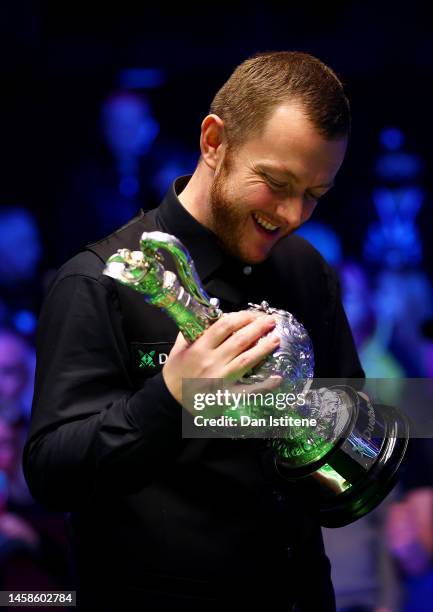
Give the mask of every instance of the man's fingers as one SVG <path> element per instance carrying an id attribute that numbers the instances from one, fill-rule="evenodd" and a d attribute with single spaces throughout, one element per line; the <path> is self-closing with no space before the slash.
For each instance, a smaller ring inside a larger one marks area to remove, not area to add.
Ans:
<path id="1" fill-rule="evenodd" d="M 246 374 L 250 370 L 257 365 L 268 355 L 277 349 L 280 343 L 280 337 L 275 333 L 268 333 L 268 335 L 262 338 L 252 347 L 242 352 L 228 363 L 224 376 L 228 376 L 229 378 L 238 380 Z"/>
<path id="2" fill-rule="evenodd" d="M 266 315 L 262 312 L 244 310 L 242 311 L 226 314 L 225 314 L 209 328 L 197 342 L 199 342 L 209 349 L 214 349 L 218 347 L 229 337 L 243 327 L 255 320 Z"/>
<path id="3" fill-rule="evenodd" d="M 227 365 L 232 369 L 231 361 L 235 361 L 238 356 L 241 363 L 240 371 L 242 369 L 242 364 L 247 365 L 247 361 L 255 360 L 256 356 L 260 361 L 260 355 L 264 356 L 266 352 L 258 341 L 271 331 L 275 327 L 276 323 L 275 318 L 269 315 L 265 315 L 252 321 L 235 332 L 220 345 L 216 351 L 218 355 L 219 362 Z M 249 348 L 253 351 L 251 354 Z M 237 360 L 236 368 L 239 362 Z"/>

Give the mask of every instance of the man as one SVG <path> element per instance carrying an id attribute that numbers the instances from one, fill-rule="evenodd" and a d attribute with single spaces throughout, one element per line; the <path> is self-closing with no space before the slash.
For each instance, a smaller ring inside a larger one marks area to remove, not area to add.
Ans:
<path id="1" fill-rule="evenodd" d="M 297 51 L 260 54 L 243 62 L 218 92 L 201 127 L 201 157 L 193 176 L 178 178 L 158 209 L 140 214 L 124 227 L 66 263 L 58 274 L 44 305 L 39 324 L 37 376 L 32 423 L 24 455 L 25 472 L 33 495 L 48 506 L 70 512 L 71 535 L 79 582 L 78 599 L 90 608 L 121 609 L 125 602 L 140 609 L 160 610 L 171 604 L 191 609 L 225 605 L 281 604 L 286 609 L 334 611 L 334 597 L 320 527 L 293 486 L 274 472 L 264 440 L 190 440 L 181 438 L 181 378 L 237 378 L 277 347 L 271 333 L 266 341 L 255 344 L 273 325 L 272 317 L 256 317 L 245 311 L 248 303 L 266 299 L 272 306 L 288 310 L 305 325 L 314 345 L 316 377 L 359 377 L 363 375 L 341 303 L 336 275 L 310 245 L 292 232 L 310 217 L 320 197 L 331 187 L 345 154 L 349 129 L 349 107 L 341 85 L 334 73 L 317 59 Z M 102 275 L 105 260 L 120 247 L 136 249 L 142 231 L 160 230 L 177 236 L 189 250 L 206 291 L 219 299 L 225 315 L 189 347 L 164 312 L 145 304 L 141 295 Z"/>

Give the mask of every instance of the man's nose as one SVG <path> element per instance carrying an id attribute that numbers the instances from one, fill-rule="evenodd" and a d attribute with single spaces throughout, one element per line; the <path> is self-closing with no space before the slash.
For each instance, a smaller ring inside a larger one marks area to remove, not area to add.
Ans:
<path id="1" fill-rule="evenodd" d="M 276 211 L 279 218 L 283 219 L 289 229 L 293 231 L 299 227 L 305 219 L 304 218 L 306 212 L 304 208 L 304 200 L 302 196 L 297 197 L 291 197 L 280 203 Z"/>

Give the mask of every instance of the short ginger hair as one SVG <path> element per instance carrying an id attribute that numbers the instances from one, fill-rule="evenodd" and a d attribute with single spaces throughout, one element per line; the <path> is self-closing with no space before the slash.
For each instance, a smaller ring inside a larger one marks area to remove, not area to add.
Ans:
<path id="1" fill-rule="evenodd" d="M 211 104 L 209 113 L 218 115 L 224 122 L 228 148 L 234 148 L 260 132 L 275 109 L 285 103 L 299 103 L 309 119 L 323 137 L 330 140 L 338 139 L 350 135 L 350 106 L 341 82 L 332 69 L 310 54 L 294 51 L 278 51 L 255 54 L 240 64 L 216 94 Z"/>

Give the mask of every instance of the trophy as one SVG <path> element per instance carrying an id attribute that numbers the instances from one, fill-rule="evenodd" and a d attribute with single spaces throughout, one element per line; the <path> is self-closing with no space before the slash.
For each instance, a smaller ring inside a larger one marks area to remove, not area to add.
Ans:
<path id="1" fill-rule="evenodd" d="M 309 509 L 316 513 L 322 526 L 339 527 L 355 521 L 377 506 L 395 485 L 397 471 L 406 451 L 409 435 L 407 418 L 394 408 L 371 403 L 367 394 L 338 383 L 329 387 L 314 388 L 314 355 L 312 343 L 303 325 L 289 312 L 273 308 L 265 300 L 260 304 L 249 303 L 249 309 L 273 315 L 277 323 L 273 330 L 280 338 L 279 346 L 237 382 L 253 387 L 256 383 L 266 383 L 270 376 L 277 375 L 282 379 L 279 389 L 304 397 L 302 405 L 291 406 L 289 414 L 304 424 L 306 415 L 315 426 L 283 426 L 265 428 L 264 435 L 268 449 L 266 455 L 274 473 L 293 484 L 308 503 Z M 184 245 L 174 236 L 157 231 L 142 233 L 139 250 L 120 249 L 107 260 L 104 274 L 141 293 L 145 301 L 161 309 L 174 320 L 187 342 L 192 343 L 211 325 L 223 315 L 217 298 L 210 297 L 203 288 L 193 261 Z M 239 407 L 237 416 L 259 416 L 257 407 L 246 404 Z M 163 251 L 170 253 L 178 274 L 164 268 Z M 269 416 L 276 415 L 272 408 L 260 409 Z"/>

